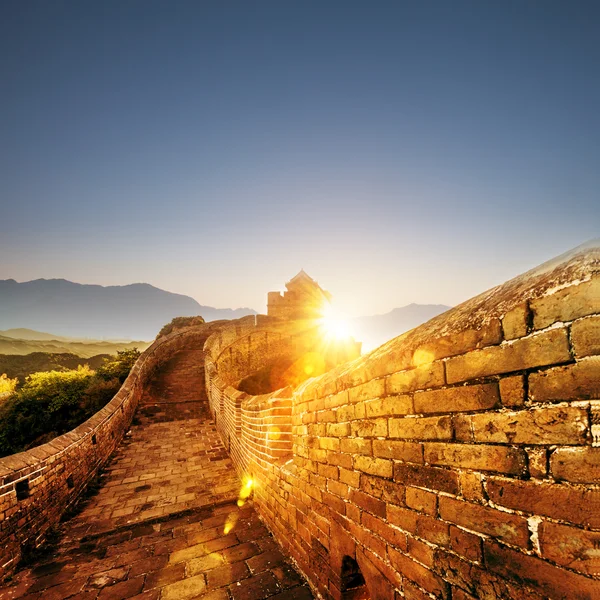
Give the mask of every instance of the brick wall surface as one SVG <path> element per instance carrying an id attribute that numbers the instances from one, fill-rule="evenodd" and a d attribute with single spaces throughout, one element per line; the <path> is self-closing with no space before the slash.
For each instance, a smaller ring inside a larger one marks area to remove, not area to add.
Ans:
<path id="1" fill-rule="evenodd" d="M 0 459 L 0 579 L 12 572 L 24 553 L 40 545 L 48 532 L 77 500 L 90 482 L 108 460 L 129 427 L 134 413 L 142 398 L 147 395 L 148 385 L 173 356 L 183 356 L 191 351 L 202 366 L 198 353 L 209 334 L 221 325 L 212 323 L 198 328 L 183 329 L 159 339 L 141 355 L 121 389 L 105 407 L 79 427 L 37 448 Z M 202 376 L 194 379 L 195 387 L 202 384 Z"/>
<path id="2" fill-rule="evenodd" d="M 328 599 L 354 598 L 357 590 L 346 590 L 345 564 L 357 564 L 372 598 L 522 599 L 537 600 L 544 598 L 585 599 L 600 598 L 600 252 L 594 247 L 564 256 L 467 302 L 372 352 L 291 390 L 253 397 L 237 392 L 226 369 L 234 363 L 207 358 L 206 376 L 211 408 L 238 469 L 255 480 L 254 501 L 263 519 L 321 596 Z M 235 345 L 235 332 L 231 330 L 212 341 L 212 349 Z"/>

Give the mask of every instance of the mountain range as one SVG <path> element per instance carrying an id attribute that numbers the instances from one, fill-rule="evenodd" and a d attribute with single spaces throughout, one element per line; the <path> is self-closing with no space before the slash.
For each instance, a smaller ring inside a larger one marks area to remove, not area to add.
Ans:
<path id="1" fill-rule="evenodd" d="M 388 313 L 354 318 L 349 323 L 352 334 L 355 339 L 362 342 L 362 352 L 367 352 L 377 347 L 395 337 L 412 329 L 451 308 L 445 305 L 437 304 L 417 304 L 413 303 L 406 306 L 394 309 Z"/>
<path id="2" fill-rule="evenodd" d="M 221 309 L 202 305 L 190 297 L 165 291 L 147 284 L 134 284 L 122 286 L 107 286 L 80 284 L 61 279 L 42 279 L 21 283 L 10 280 L 0 280 L 0 354 L 24 354 L 28 352 L 69 352 L 85 356 L 111 351 L 99 345 L 117 342 L 125 343 L 131 340 L 153 340 L 161 327 L 175 317 L 200 315 L 207 321 L 239 318 L 257 312 L 249 308 Z M 368 351 L 449 309 L 446 305 L 411 304 L 384 314 L 358 317 L 351 320 L 349 325 L 355 339 L 363 342 L 363 352 Z"/>
<path id="3" fill-rule="evenodd" d="M 21 283 L 9 279 L 0 281 L 0 329 L 20 328 L 25 327 L 42 331 L 57 332 L 61 336 L 84 338 L 127 340 L 152 340 L 163 326 L 175 317 L 200 315 L 207 321 L 238 318 L 257 312 L 249 308 L 231 309 L 221 309 L 201 305 L 191 297 L 165 291 L 148 284 L 141 283 L 122 286 L 107 286 L 80 284 L 61 279 L 41 279 Z"/>

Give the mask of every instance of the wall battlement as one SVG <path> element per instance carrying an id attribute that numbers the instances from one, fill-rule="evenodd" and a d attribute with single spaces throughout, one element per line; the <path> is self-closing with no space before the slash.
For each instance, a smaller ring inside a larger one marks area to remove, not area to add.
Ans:
<path id="1" fill-rule="evenodd" d="M 563 256 L 457 307 L 368 354 L 292 389 L 257 397 L 243 395 L 232 386 L 224 386 L 226 364 L 210 364 L 206 370 L 211 408 L 238 469 L 254 479 L 254 503 L 267 525 L 323 598 L 352 598 L 358 591 L 346 588 L 364 580 L 371 598 L 528 598 L 594 598 L 600 596 L 600 449 L 596 432 L 600 411 L 600 252 L 594 246 Z"/>
<path id="2" fill-rule="evenodd" d="M 190 398 L 203 395 L 192 360 L 204 371 L 208 406 L 238 472 L 254 482 L 254 505 L 273 534 L 323 598 L 427 599 L 590 599 L 600 595 L 600 249 L 597 244 L 570 253 L 468 301 L 371 352 L 306 381 L 254 396 L 238 389 L 240 383 L 280 357 L 303 356 L 312 346 L 304 324 L 260 316 L 181 330 L 157 341 L 140 357 L 126 383 L 110 404 L 79 428 L 39 448 L 0 460 L 0 533 L 3 573 L 13 570 L 23 549 L 37 546 L 116 448 L 144 394 L 154 390 L 155 370 L 185 350 L 182 369 L 199 394 L 180 392 Z"/>

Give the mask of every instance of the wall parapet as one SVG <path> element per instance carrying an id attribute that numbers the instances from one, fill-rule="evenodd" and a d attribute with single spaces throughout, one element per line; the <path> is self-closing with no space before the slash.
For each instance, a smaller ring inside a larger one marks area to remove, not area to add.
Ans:
<path id="1" fill-rule="evenodd" d="M 0 459 L 0 578 L 10 574 L 24 554 L 42 544 L 49 530 L 59 522 L 62 515 L 76 503 L 89 484 L 107 462 L 128 429 L 147 383 L 157 369 L 175 353 L 191 345 L 203 345 L 207 334 L 215 325 L 211 324 L 195 328 L 181 329 L 156 341 L 139 357 L 121 388 L 109 403 L 89 419 L 75 429 L 36 448 Z"/>
<path id="2" fill-rule="evenodd" d="M 283 404 L 291 410 L 291 451 L 283 461 L 265 459 L 267 438 L 241 439 L 237 451 L 246 461 L 239 466 L 255 478 L 255 506 L 271 530 L 322 597 L 336 599 L 352 597 L 343 571 L 349 563 L 359 569 L 373 598 L 398 598 L 558 598 L 590 599 L 600 596 L 600 448 L 596 448 L 600 379 L 600 247 L 591 247 L 563 256 L 467 302 L 362 357 L 300 385 Z M 270 397 L 243 398 L 239 409 L 272 424 L 273 415 L 263 415 Z M 224 422 L 220 431 L 230 431 Z"/>

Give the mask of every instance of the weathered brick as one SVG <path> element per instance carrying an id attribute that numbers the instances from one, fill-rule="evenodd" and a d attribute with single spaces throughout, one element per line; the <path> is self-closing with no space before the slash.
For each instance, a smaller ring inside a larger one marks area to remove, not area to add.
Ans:
<path id="1" fill-rule="evenodd" d="M 340 448 L 342 452 L 370 456 L 373 454 L 372 445 L 372 440 L 360 438 L 342 438 L 340 441 Z"/>
<path id="2" fill-rule="evenodd" d="M 538 534 L 542 557 L 561 565 L 589 575 L 600 575 L 600 553 L 598 549 L 600 545 L 600 532 L 592 532 L 543 520 L 538 527 Z"/>
<path id="3" fill-rule="evenodd" d="M 350 498 L 350 491 L 345 483 L 333 480 L 327 481 L 327 488 L 331 493 L 336 494 L 342 498 Z"/>
<path id="4" fill-rule="evenodd" d="M 457 444 L 435 443 L 424 443 L 424 454 L 425 462 L 434 465 L 440 465 L 517 475 L 524 475 L 527 467 L 526 454 L 522 449 L 507 447 L 478 444 Z"/>
<path id="5" fill-rule="evenodd" d="M 352 403 L 382 397 L 385 393 L 385 379 L 374 379 L 358 386 L 348 389 L 349 401 Z"/>
<path id="6" fill-rule="evenodd" d="M 413 408 L 412 397 L 409 395 L 395 395 L 368 401 L 364 403 L 366 416 L 368 418 L 383 416 L 390 416 L 412 414 Z"/>
<path id="7" fill-rule="evenodd" d="M 571 339 L 575 354 L 578 358 L 600 354 L 600 316 L 592 316 L 574 322 L 571 327 Z"/>
<path id="8" fill-rule="evenodd" d="M 528 588 L 518 579 L 509 580 L 500 576 L 486 568 L 480 567 L 472 561 L 464 559 L 443 549 L 436 549 L 435 554 L 435 560 L 436 570 L 451 584 L 468 591 L 471 595 L 466 598 L 471 598 L 497 600 L 503 599 L 510 600 L 548 600 L 548 596 L 542 596 Z"/>
<path id="9" fill-rule="evenodd" d="M 486 482 L 486 487 L 489 498 L 497 505 L 512 509 L 520 510 L 527 513 L 548 517 L 569 522 L 573 524 L 588 527 L 600 528 L 600 489 L 582 489 L 558 484 L 544 483 L 535 480 L 527 481 L 520 481 L 491 478 Z"/>
<path id="10" fill-rule="evenodd" d="M 388 435 L 388 421 L 385 417 L 361 421 L 355 421 L 351 423 L 352 436 L 365 437 L 384 437 Z"/>
<path id="11" fill-rule="evenodd" d="M 168 600 L 181 600 L 196 597 L 206 590 L 206 584 L 204 575 L 197 575 L 166 586 L 161 590 L 161 598 Z"/>
<path id="12" fill-rule="evenodd" d="M 361 518 L 361 522 L 366 528 L 375 533 L 394 546 L 400 549 L 406 550 L 407 541 L 406 540 L 406 532 L 391 526 L 379 518 L 373 516 L 367 512 L 363 512 Z"/>
<path id="13" fill-rule="evenodd" d="M 433 567 L 434 559 L 434 554 L 433 547 L 411 536 L 407 536 L 407 551 L 409 555 L 424 565 L 430 568 Z"/>
<path id="14" fill-rule="evenodd" d="M 343 407 L 349 403 L 348 394 L 348 390 L 343 391 L 328 397 L 324 399 L 324 407 L 330 409 L 330 408 Z"/>
<path id="15" fill-rule="evenodd" d="M 340 481 L 355 488 L 359 488 L 360 477 L 360 473 L 343 468 L 339 467 L 339 477 Z"/>
<path id="16" fill-rule="evenodd" d="M 342 437 L 350 435 L 350 423 L 331 423 L 327 425 L 327 435 L 331 437 Z"/>
<path id="17" fill-rule="evenodd" d="M 383 480 L 382 499 L 387 503 L 395 504 L 401 506 L 405 504 L 405 486 L 396 482 L 387 480 Z"/>
<path id="18" fill-rule="evenodd" d="M 323 464 L 318 464 L 318 474 L 322 477 L 329 479 L 337 480 L 339 473 L 339 467 L 335 466 Z"/>
<path id="19" fill-rule="evenodd" d="M 414 393 L 415 413 L 441 413 L 474 411 L 494 408 L 499 402 L 498 384 L 494 383 L 489 384 L 473 385 L 419 392 Z"/>
<path id="20" fill-rule="evenodd" d="M 490 541 L 484 541 L 484 551 L 485 563 L 490 570 L 510 579 L 517 580 L 523 585 L 531 587 L 545 596 L 552 598 L 562 598 L 572 600 L 589 600 L 597 597 L 600 590 L 600 582 L 594 580 L 553 565 L 545 561 L 502 546 Z"/>
<path id="21" fill-rule="evenodd" d="M 497 539 L 526 548 L 529 541 L 529 532 L 527 522 L 524 518 L 494 509 L 453 499 L 449 497 L 439 496 L 439 507 L 440 517 L 444 520 L 477 532 L 489 535 Z"/>
<path id="22" fill-rule="evenodd" d="M 545 478 L 548 474 L 548 450 L 545 448 L 528 448 L 527 450 L 529 470 L 530 477 L 541 478 Z"/>
<path id="23" fill-rule="evenodd" d="M 574 364 L 557 367 L 529 375 L 529 400 L 540 402 L 600 398 L 600 355 L 583 359 Z"/>
<path id="24" fill-rule="evenodd" d="M 441 468 L 419 465 L 396 463 L 394 466 L 394 480 L 398 481 L 406 485 L 410 485 L 444 492 L 457 495 L 459 490 L 458 474 L 453 471 Z"/>
<path id="25" fill-rule="evenodd" d="M 321 437 L 318 438 L 319 448 L 327 450 L 332 450 L 336 451 L 340 449 L 340 438 L 333 438 Z"/>
<path id="26" fill-rule="evenodd" d="M 388 547 L 388 556 L 391 563 L 402 575 L 437 597 L 442 598 L 448 598 L 449 594 L 449 586 L 439 577 L 431 571 L 400 552 L 391 547 Z"/>
<path id="27" fill-rule="evenodd" d="M 367 456 L 359 456 L 354 457 L 354 468 L 357 470 L 380 477 L 391 478 L 393 474 L 393 465 L 391 460 L 378 458 L 374 458 Z"/>
<path id="28" fill-rule="evenodd" d="M 421 390 L 444 385 L 445 381 L 444 376 L 444 366 L 442 362 L 435 362 L 417 367 L 410 370 L 398 372 L 386 377 L 386 392 L 388 395 L 395 394 L 405 394 L 417 390 Z"/>
<path id="29" fill-rule="evenodd" d="M 481 538 L 473 534 L 451 524 L 450 529 L 450 546 L 453 551 L 471 561 L 481 562 L 482 556 L 482 542 Z"/>
<path id="30" fill-rule="evenodd" d="M 389 418 L 389 437 L 394 438 L 418 440 L 448 440 L 452 439 L 453 431 L 451 418 L 447 416 L 441 416 L 443 417 Z"/>
<path id="31" fill-rule="evenodd" d="M 585 447 L 581 448 L 558 448 L 551 454 L 550 461 L 550 470 L 553 477 L 558 480 L 564 480 L 576 483 L 596 483 L 600 482 L 600 447 Z"/>
<path id="32" fill-rule="evenodd" d="M 539 445 L 562 444 L 585 444 L 587 440 L 588 428 L 588 417 L 586 408 L 574 407 L 544 407 L 544 408 L 514 412 L 490 413 L 468 416 L 474 441 L 482 442 Z"/>
<path id="33" fill-rule="evenodd" d="M 502 325 L 505 339 L 510 340 L 526 336 L 528 331 L 529 308 L 527 303 L 522 303 L 507 313 L 502 319 Z"/>
<path id="34" fill-rule="evenodd" d="M 482 474 L 465 471 L 459 473 L 460 493 L 464 498 L 473 502 L 482 502 L 484 499 L 483 482 L 483 478 Z"/>
<path id="35" fill-rule="evenodd" d="M 564 322 L 573 320 L 600 312 L 600 278 L 596 278 L 589 281 L 567 287 L 552 294 L 538 299 L 532 300 L 530 305 L 533 313 L 533 324 L 535 329 L 542 329 L 558 321 Z"/>
<path id="36" fill-rule="evenodd" d="M 449 524 L 438 519 L 424 514 L 418 514 L 417 519 L 417 535 L 433 544 L 448 547 L 450 544 Z"/>
<path id="37" fill-rule="evenodd" d="M 473 442 L 473 434 L 471 426 L 471 414 L 456 414 L 452 416 L 452 425 L 454 433 L 454 441 L 465 442 Z"/>
<path id="38" fill-rule="evenodd" d="M 398 460 L 414 463 L 423 463 L 423 448 L 421 444 L 413 442 L 409 442 L 390 440 L 373 440 L 373 446 L 372 448 L 373 456 Z"/>
<path id="39" fill-rule="evenodd" d="M 350 501 L 354 503 L 364 510 L 382 518 L 385 518 L 386 514 L 386 503 L 360 491 L 351 489 L 350 492 Z"/>
<path id="40" fill-rule="evenodd" d="M 521 375 L 510 376 L 501 378 L 499 382 L 501 401 L 504 406 L 513 407 L 523 406 L 525 401 L 525 376 L 521 374 Z"/>
<path id="41" fill-rule="evenodd" d="M 402 507 L 392 505 L 388 505 L 387 510 L 387 518 L 390 523 L 402 529 L 411 533 L 416 533 L 417 529 L 417 521 L 418 513 L 412 510 Z"/>
<path id="42" fill-rule="evenodd" d="M 437 495 L 431 492 L 417 488 L 411 487 L 410 486 L 406 488 L 406 494 L 405 501 L 407 506 L 412 509 L 432 515 L 436 515 L 437 501 Z"/>
<path id="43" fill-rule="evenodd" d="M 347 454 L 339 452 L 327 451 L 326 461 L 329 465 L 333 465 L 341 467 L 348 469 L 353 469 L 353 459 L 352 455 Z"/>
<path id="44" fill-rule="evenodd" d="M 502 340 L 502 332 L 499 318 L 495 318 L 483 325 L 478 329 L 467 329 L 450 335 L 439 337 L 420 346 L 413 352 L 412 365 L 417 366 L 427 364 L 439 359 L 462 354 L 468 351 L 492 345 L 499 344 Z"/>
<path id="45" fill-rule="evenodd" d="M 355 404 L 350 404 L 345 406 L 339 407 L 335 412 L 336 420 L 339 422 L 345 422 L 350 421 L 355 419 Z"/>
<path id="46" fill-rule="evenodd" d="M 489 375 L 506 373 L 564 362 L 568 362 L 571 358 L 566 328 L 559 328 L 536 334 L 497 346 L 488 347 L 481 350 L 470 352 L 464 355 L 448 359 L 446 363 L 446 376 L 449 383 L 456 383 Z"/>

